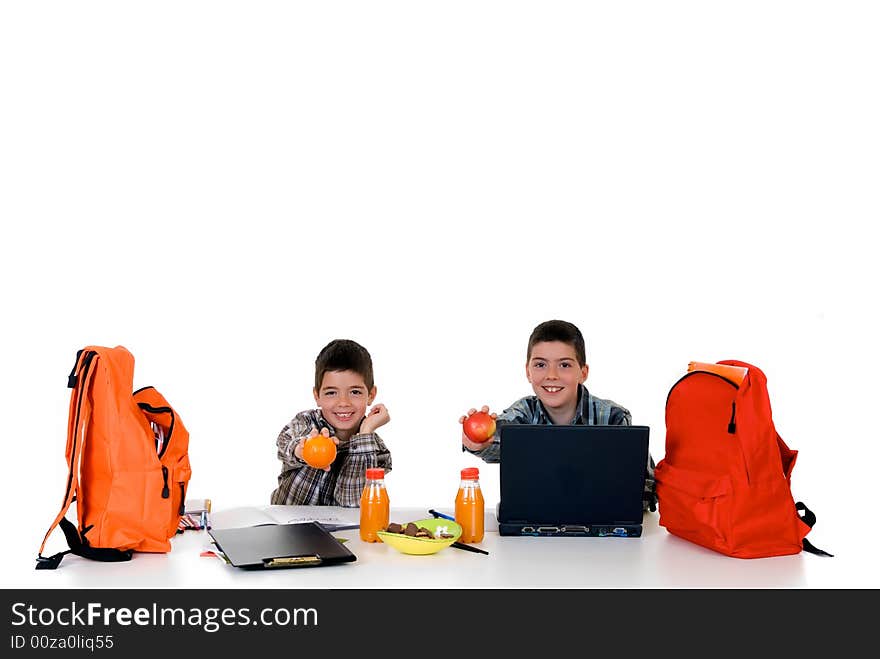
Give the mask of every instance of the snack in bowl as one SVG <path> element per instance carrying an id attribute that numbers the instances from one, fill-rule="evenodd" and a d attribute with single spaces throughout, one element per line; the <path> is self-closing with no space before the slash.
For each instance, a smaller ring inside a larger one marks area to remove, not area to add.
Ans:
<path id="1" fill-rule="evenodd" d="M 382 542 L 390 545 L 399 551 L 406 554 L 423 555 L 433 554 L 450 545 L 460 537 L 462 529 L 456 522 L 443 519 L 422 519 L 404 524 L 390 523 L 386 530 L 376 532 Z"/>

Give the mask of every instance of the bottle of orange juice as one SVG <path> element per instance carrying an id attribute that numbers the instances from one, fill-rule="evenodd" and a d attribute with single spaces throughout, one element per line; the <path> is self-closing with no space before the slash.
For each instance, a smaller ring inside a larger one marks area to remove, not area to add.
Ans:
<path id="1" fill-rule="evenodd" d="M 462 528 L 462 534 L 458 541 L 465 543 L 481 542 L 484 535 L 484 500 L 478 480 L 479 474 L 478 468 L 472 467 L 462 469 L 460 485 L 455 501 L 455 520 Z"/>
<path id="2" fill-rule="evenodd" d="M 362 540 L 368 542 L 378 542 L 379 538 L 376 532 L 386 529 L 389 523 L 390 515 L 390 504 L 384 481 L 384 468 L 367 468 L 366 473 L 366 483 L 360 499 L 360 527 L 359 532 Z"/>

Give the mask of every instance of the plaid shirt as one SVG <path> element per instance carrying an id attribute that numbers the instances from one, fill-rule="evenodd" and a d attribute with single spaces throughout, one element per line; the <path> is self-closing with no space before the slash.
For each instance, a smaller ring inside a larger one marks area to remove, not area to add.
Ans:
<path id="1" fill-rule="evenodd" d="M 315 430 L 328 429 L 333 437 L 336 431 L 323 417 L 319 408 L 298 413 L 281 431 L 276 441 L 278 458 L 282 463 L 282 469 L 278 479 L 278 486 L 271 495 L 271 504 L 294 505 L 330 505 L 350 507 L 358 507 L 366 480 L 365 469 L 375 467 L 384 468 L 386 472 L 391 471 L 391 454 L 377 433 L 355 434 L 346 441 L 340 440 L 337 450 L 337 456 L 329 471 L 313 468 L 295 456 L 294 451 L 296 444 Z"/>
<path id="2" fill-rule="evenodd" d="M 466 451 L 481 458 L 488 463 L 500 463 L 501 446 L 498 430 L 507 424 L 554 425 L 552 420 L 538 397 L 533 395 L 519 399 L 497 416 L 496 422 L 497 430 L 491 441 L 482 449 L 475 451 L 462 447 Z M 569 425 L 631 425 L 631 415 L 629 411 L 613 401 L 594 397 L 583 385 L 579 385 L 578 398 L 574 417 Z M 646 470 L 645 493 L 643 499 L 643 509 L 652 511 L 656 511 L 656 499 L 654 475 L 654 462 L 649 452 Z"/>

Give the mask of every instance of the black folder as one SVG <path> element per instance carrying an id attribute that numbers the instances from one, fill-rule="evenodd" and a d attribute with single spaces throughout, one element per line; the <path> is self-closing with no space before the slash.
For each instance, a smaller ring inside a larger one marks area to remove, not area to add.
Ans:
<path id="1" fill-rule="evenodd" d="M 209 533 L 217 546 L 234 566 L 246 569 L 262 569 L 325 566 L 356 561 L 356 556 L 317 522 L 301 523 L 222 529 L 211 529 Z"/>

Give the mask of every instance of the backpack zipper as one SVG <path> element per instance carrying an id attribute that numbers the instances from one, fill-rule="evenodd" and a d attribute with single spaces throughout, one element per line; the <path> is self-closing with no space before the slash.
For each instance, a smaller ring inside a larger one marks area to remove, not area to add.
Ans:
<path id="1" fill-rule="evenodd" d="M 699 373 L 712 376 L 717 377 L 728 383 L 736 389 L 738 390 L 739 386 L 733 381 L 719 374 L 706 371 L 691 371 L 679 379 L 670 389 L 669 393 L 667 394 L 666 405 L 668 405 L 669 397 L 674 389 L 679 384 L 685 379 Z M 730 434 L 735 434 L 736 430 L 736 412 L 735 399 L 731 404 L 731 416 L 728 424 L 727 431 Z"/>
<path id="2" fill-rule="evenodd" d="M 666 403 L 668 406 L 669 397 L 676 386 L 685 379 L 699 373 L 719 378 L 731 385 L 738 391 L 740 387 L 737 383 L 719 374 L 706 371 L 690 371 L 683 376 L 671 387 L 667 396 Z M 731 416 L 727 428 L 728 434 L 736 435 L 736 406 L 734 400 L 731 404 Z M 746 481 L 750 483 L 750 476 L 747 462 L 743 453 L 743 459 Z M 740 442 L 740 451 L 743 452 L 742 444 Z"/>
<path id="3" fill-rule="evenodd" d="M 172 408 L 164 406 L 160 407 L 155 407 L 141 401 L 137 406 L 141 409 L 153 413 L 166 413 L 171 415 L 171 421 L 165 441 L 161 451 L 157 454 L 160 460 L 169 447 L 176 419 L 174 411 Z M 161 496 L 166 499 L 170 497 L 170 490 L 168 481 L 169 471 L 167 466 L 162 465 L 163 485 Z M 179 515 L 185 514 L 184 489 L 184 484 L 180 482 L 181 495 L 181 499 L 179 507 Z M 135 392 L 144 390 L 153 387 L 144 387 Z"/>
<path id="4" fill-rule="evenodd" d="M 667 395 L 666 404 L 668 404 L 669 397 L 674 389 L 685 379 L 694 375 L 699 374 L 709 375 L 723 380 L 738 390 L 739 386 L 733 381 L 719 374 L 707 371 L 692 371 L 687 373 L 678 380 L 670 389 Z"/>
<path id="5" fill-rule="evenodd" d="M 166 413 L 171 415 L 171 422 L 161 450 L 158 454 L 159 460 L 169 448 L 174 428 L 176 416 L 173 409 L 169 407 L 155 407 L 143 402 L 136 403 L 140 409 L 156 414 L 157 413 Z M 144 387 L 143 389 L 150 388 L 152 387 Z"/>
<path id="6" fill-rule="evenodd" d="M 181 495 L 179 509 L 178 511 L 181 516 L 185 514 L 185 486 L 183 482 L 179 482 L 179 484 Z"/>

